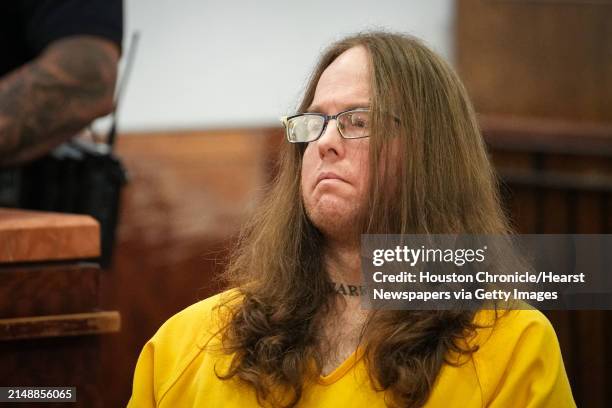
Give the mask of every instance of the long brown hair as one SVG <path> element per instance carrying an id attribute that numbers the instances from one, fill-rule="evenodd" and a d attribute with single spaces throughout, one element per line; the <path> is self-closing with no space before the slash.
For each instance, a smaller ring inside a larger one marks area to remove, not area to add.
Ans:
<path id="1" fill-rule="evenodd" d="M 309 82 L 299 109 L 303 111 L 311 104 L 320 75 L 344 51 L 356 46 L 366 47 L 370 60 L 372 131 L 370 138 L 370 179 L 367 213 L 360 222 L 362 233 L 458 233 L 503 234 L 509 231 L 498 197 L 496 182 L 474 114 L 465 90 L 455 73 L 442 59 L 413 37 L 386 32 L 368 32 L 346 38 L 332 45 L 322 56 Z M 221 333 L 225 352 L 234 354 L 228 372 L 217 374 L 224 379 L 236 377 L 254 387 L 258 400 L 293 407 L 300 399 L 305 385 L 319 375 L 325 357 L 319 342 L 318 321 L 332 309 L 331 281 L 323 265 L 322 255 L 325 239 L 307 218 L 301 198 L 300 180 L 303 146 L 286 143 L 279 159 L 278 173 L 257 211 L 244 228 L 224 276 L 235 291 L 235 297 L 224 304 L 231 310 L 229 321 Z M 473 323 L 474 311 L 379 311 L 366 322 L 361 339 L 366 351 L 365 358 L 373 387 L 386 391 L 385 398 L 389 404 L 412 407 L 424 405 L 442 366 L 451 352 L 468 354 L 473 351 L 459 344 L 477 328 Z"/>

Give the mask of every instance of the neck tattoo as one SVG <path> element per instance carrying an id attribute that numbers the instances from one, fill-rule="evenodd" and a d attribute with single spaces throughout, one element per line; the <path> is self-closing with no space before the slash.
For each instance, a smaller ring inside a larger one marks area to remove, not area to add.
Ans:
<path id="1" fill-rule="evenodd" d="M 366 290 L 365 286 L 361 285 L 357 286 L 357 285 L 344 284 L 344 283 L 331 282 L 330 289 L 333 293 L 340 295 L 347 296 L 362 296 L 366 294 Z"/>

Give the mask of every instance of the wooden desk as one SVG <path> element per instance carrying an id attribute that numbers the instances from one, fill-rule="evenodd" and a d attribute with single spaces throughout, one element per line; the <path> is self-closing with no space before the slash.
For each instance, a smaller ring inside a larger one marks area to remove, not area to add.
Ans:
<path id="1" fill-rule="evenodd" d="M 73 386 L 77 388 L 77 401 L 73 406 L 102 407 L 100 335 L 119 331 L 120 317 L 117 311 L 99 311 L 99 283 L 101 270 L 95 260 L 100 254 L 99 224 L 89 216 L 36 212 L 0 208 L 0 362 L 0 386 Z"/>

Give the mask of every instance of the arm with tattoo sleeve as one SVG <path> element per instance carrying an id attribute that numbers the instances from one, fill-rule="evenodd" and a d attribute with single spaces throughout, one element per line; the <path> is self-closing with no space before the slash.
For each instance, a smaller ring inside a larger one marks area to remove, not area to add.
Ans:
<path id="1" fill-rule="evenodd" d="M 49 45 L 39 57 L 4 77 L 0 78 L 0 165 L 9 165 L 18 164 L 41 156 L 59 144 L 69 139 L 90 123 L 95 118 L 107 114 L 112 110 L 114 89 L 117 73 L 118 47 L 109 40 L 91 36 L 76 36 L 59 40 Z"/>

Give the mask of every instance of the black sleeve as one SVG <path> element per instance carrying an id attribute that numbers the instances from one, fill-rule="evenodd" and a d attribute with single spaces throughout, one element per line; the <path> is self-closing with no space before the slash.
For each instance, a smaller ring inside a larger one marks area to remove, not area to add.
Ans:
<path id="1" fill-rule="evenodd" d="M 37 55 L 41 52 L 52 42 L 65 37 L 77 35 L 89 35 L 98 36 L 109 40 L 117 44 L 120 49 L 123 35 L 123 0 L 18 0 L 21 10 L 25 40 L 32 52 Z"/>

